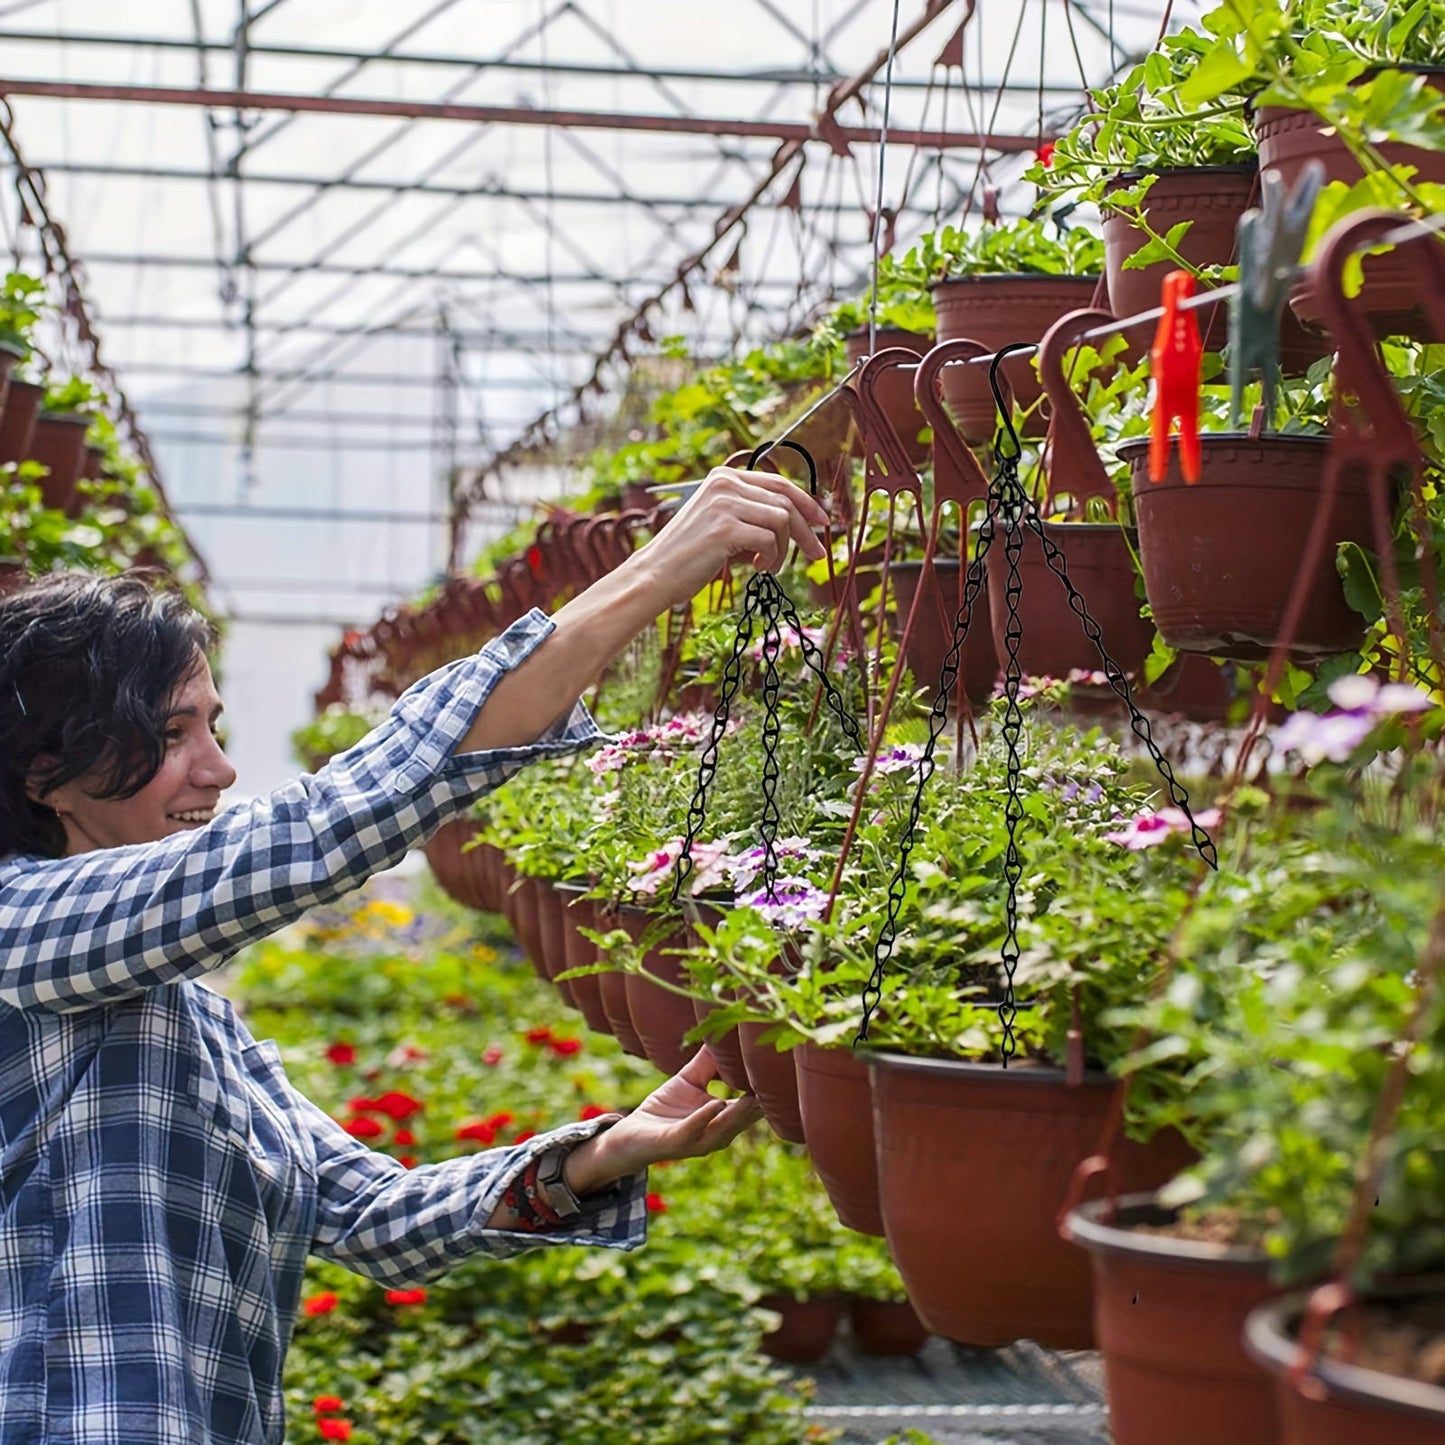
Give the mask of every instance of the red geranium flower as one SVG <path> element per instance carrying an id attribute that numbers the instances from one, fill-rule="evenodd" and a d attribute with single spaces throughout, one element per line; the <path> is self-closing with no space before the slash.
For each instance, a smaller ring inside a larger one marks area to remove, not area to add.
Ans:
<path id="1" fill-rule="evenodd" d="M 339 1411 L 343 1409 L 344 1405 L 341 1399 L 333 1395 L 318 1395 L 313 1402 L 313 1410 L 318 1413 Z"/>
<path id="2" fill-rule="evenodd" d="M 526 1041 L 531 1044 L 540 1044 L 549 1042 L 553 1036 L 549 1027 L 543 1026 L 528 1030 L 525 1035 Z"/>
<path id="3" fill-rule="evenodd" d="M 1052 141 L 1046 141 L 1035 152 L 1036 158 L 1045 169 L 1050 167 L 1056 144 Z"/>
<path id="4" fill-rule="evenodd" d="M 552 1052 L 560 1057 L 567 1057 L 575 1055 L 582 1051 L 583 1043 L 581 1039 L 575 1038 L 567 1039 L 548 1039 L 547 1044 Z"/>
<path id="5" fill-rule="evenodd" d="M 416 1139 L 412 1131 L 406 1128 L 402 1128 L 397 1130 L 394 1136 L 394 1143 L 400 1147 L 407 1147 L 415 1145 Z"/>
<path id="6" fill-rule="evenodd" d="M 319 1432 L 322 1439 L 344 1441 L 350 1438 L 353 1426 L 345 1420 L 329 1418 L 320 1418 L 317 1422 Z"/>
<path id="7" fill-rule="evenodd" d="M 486 1145 L 491 1145 L 495 1139 L 496 1130 L 489 1122 L 479 1120 L 465 1125 L 457 1129 L 455 1136 L 458 1140 L 474 1140 Z"/>
<path id="8" fill-rule="evenodd" d="M 536 1131 L 529 1129 L 520 1132 L 515 1136 L 514 1143 L 519 1145 L 524 1143 L 536 1136 Z"/>
<path id="9" fill-rule="evenodd" d="M 424 1109 L 424 1102 L 405 1093 L 397 1091 L 389 1091 L 381 1096 L 376 1102 L 375 1107 L 378 1112 L 384 1113 L 399 1124 Z"/>
<path id="10" fill-rule="evenodd" d="M 605 1116 L 609 1111 L 594 1103 L 586 1103 L 579 1112 L 579 1120 L 586 1121 Z"/>
<path id="11" fill-rule="evenodd" d="M 348 1100 L 347 1109 L 354 1113 L 378 1112 L 380 1106 L 378 1100 L 367 1097 L 358 1097 Z"/>
<path id="12" fill-rule="evenodd" d="M 405 1168 L 410 1169 L 415 1168 L 417 1163 L 416 1157 L 409 1154 L 398 1156 L 398 1162 L 402 1163 Z"/>
<path id="13" fill-rule="evenodd" d="M 427 1291 L 423 1288 L 388 1290 L 385 1296 L 387 1303 L 396 1306 L 406 1306 L 423 1304 L 427 1298 Z"/>
<path id="14" fill-rule="evenodd" d="M 352 1044 L 343 1042 L 337 1042 L 330 1045 L 325 1052 L 325 1057 L 335 1065 L 349 1065 L 354 1064 L 356 1057 L 356 1050 Z"/>
<path id="15" fill-rule="evenodd" d="M 646 1208 L 649 1212 L 666 1212 L 668 1205 L 661 1195 L 651 1191 L 646 1196 L 645 1200 Z"/>
<path id="16" fill-rule="evenodd" d="M 515 1122 L 515 1116 L 509 1111 L 499 1111 L 488 1118 L 486 1122 L 495 1130 L 499 1131 L 508 1127 Z"/>
<path id="17" fill-rule="evenodd" d="M 339 1305 L 339 1296 L 333 1292 L 322 1292 L 310 1297 L 304 1302 L 303 1311 L 307 1316 L 314 1317 L 326 1314 L 334 1310 Z"/>
<path id="18" fill-rule="evenodd" d="M 482 1061 L 488 1066 L 496 1066 L 503 1059 L 503 1051 L 498 1047 L 494 1045 L 489 1047 L 482 1053 Z"/>
<path id="19" fill-rule="evenodd" d="M 344 1130 L 354 1137 L 362 1139 L 378 1138 L 385 1133 L 384 1127 L 378 1120 L 363 1116 L 347 1121 L 343 1126 Z"/>

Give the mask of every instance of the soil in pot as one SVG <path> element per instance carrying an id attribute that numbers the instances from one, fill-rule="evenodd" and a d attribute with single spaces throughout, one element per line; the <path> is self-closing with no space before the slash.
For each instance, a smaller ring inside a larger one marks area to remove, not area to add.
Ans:
<path id="1" fill-rule="evenodd" d="M 1253 115 L 1261 170 L 1277 173 L 1290 190 L 1310 159 L 1318 159 L 1324 167 L 1324 183 L 1339 181 L 1352 187 L 1365 173 L 1336 134 L 1327 133 L 1314 113 L 1282 107 L 1264 106 Z M 1389 253 L 1363 258 L 1364 283 L 1356 305 L 1367 314 L 1378 336 L 1408 335 L 1434 341 L 1427 316 L 1419 300 L 1419 286 L 1409 262 Z M 1445 184 L 1445 152 L 1395 143 L 1382 143 L 1377 148 L 1386 164 L 1414 167 L 1413 184 Z M 1300 320 L 1315 326 L 1323 325 L 1323 312 L 1306 279 L 1291 295 L 1291 309 Z M 1432 87 L 1445 93 L 1445 70 L 1405 66 L 1397 68 L 1422 70 Z"/>
<path id="2" fill-rule="evenodd" d="M 680 959 L 666 951 L 686 946 L 686 936 L 680 927 L 644 955 L 641 973 L 626 974 L 626 1000 L 635 1032 L 650 1063 L 669 1076 L 677 1073 L 697 1050 L 698 1045 L 683 1043 L 684 1036 L 696 1026 L 692 999 L 673 990 L 688 986 L 687 973 Z M 642 910 L 624 906 L 618 916 L 619 924 L 638 942 L 655 920 Z"/>
<path id="3" fill-rule="evenodd" d="M 798 1083 L 793 1050 L 780 1052 L 769 1043 L 759 1042 L 761 1036 L 774 1025 L 744 1022 L 737 1027 L 751 1092 L 756 1096 L 768 1123 L 778 1137 L 793 1144 L 806 1143 L 799 1102 Z"/>
<path id="4" fill-rule="evenodd" d="M 930 458 L 931 444 L 918 438 L 928 426 L 914 399 L 913 386 L 914 370 L 890 369 L 879 380 L 874 394 L 894 427 L 911 462 L 918 467 Z M 871 355 L 890 349 L 904 349 L 921 358 L 933 345 L 931 336 L 889 328 L 878 328 Z M 869 332 L 864 328 L 845 337 L 848 366 L 853 367 L 869 353 Z M 862 456 L 862 448 L 855 441 L 854 456 Z"/>
<path id="5" fill-rule="evenodd" d="M 884 1229 L 879 1197 L 870 1081 L 867 1065 L 848 1048 L 824 1048 L 806 1042 L 793 1050 L 800 1114 L 805 1140 L 815 1169 L 843 1226 L 862 1233 L 882 1237 Z"/>
<path id="6" fill-rule="evenodd" d="M 1261 1305 L 1247 1319 L 1245 1350 L 1272 1375 L 1282 1431 L 1281 1445 L 1440 1445 L 1445 1439 L 1445 1384 L 1440 1384 L 1445 1346 L 1445 1278 L 1403 1280 L 1368 1297 L 1352 1321 L 1353 1357 L 1347 1364 L 1336 1327 L 1325 1331 L 1324 1352 L 1310 1370 L 1312 1383 L 1321 1388 L 1322 1399 L 1303 1396 L 1286 1374 L 1297 1359 L 1296 1334 L 1308 1297 L 1300 1293 Z"/>
<path id="7" fill-rule="evenodd" d="M 1049 540 L 1062 551 L 1067 575 L 1100 629 L 1103 644 L 1118 668 L 1132 677 L 1142 677 L 1143 662 L 1152 649 L 1153 626 L 1140 616 L 1141 600 L 1135 592 L 1136 577 L 1125 530 L 1116 523 L 1044 523 Z M 1019 562 L 1019 623 L 1022 631 L 1017 650 L 1022 676 L 1067 680 L 1072 672 L 1100 672 L 1104 663 L 1070 604 L 1068 592 L 1048 564 L 1040 540 L 1030 531 L 1025 534 Z M 988 585 L 995 650 L 1000 660 L 1007 659 L 1007 606 L 1008 562 L 1001 528 L 987 555 Z M 1110 689 L 1103 688 L 1099 697 L 1110 708 L 1122 705 Z"/>
<path id="8" fill-rule="evenodd" d="M 20 381 L 10 377 L 4 406 L 0 413 L 0 465 L 28 459 L 35 425 L 44 395 L 44 388 L 36 384 Z"/>
<path id="9" fill-rule="evenodd" d="M 855 1342 L 862 1353 L 877 1356 L 898 1357 L 916 1355 L 930 1336 L 910 1302 L 872 1300 L 854 1296 L 849 1305 L 850 1321 Z"/>
<path id="10" fill-rule="evenodd" d="M 1120 444 L 1119 455 L 1130 464 L 1146 592 L 1159 633 L 1172 648 L 1244 661 L 1267 659 L 1277 639 L 1318 506 L 1329 440 L 1313 436 L 1250 438 L 1240 433 L 1201 437 L 1203 466 L 1198 483 L 1184 483 L 1174 451 L 1166 480 L 1156 484 L 1148 481 L 1148 440 Z M 1348 606 L 1335 563 L 1337 544 L 1349 540 L 1371 549 L 1373 536 L 1367 484 L 1359 472 L 1342 476 L 1327 539 L 1309 589 L 1291 653 L 1302 660 L 1354 649 L 1363 638 L 1364 620 Z"/>
<path id="11" fill-rule="evenodd" d="M 1036 341 L 1065 314 L 1091 306 L 1100 278 L 1033 275 L 983 275 L 946 280 L 933 287 L 938 342 L 964 338 L 982 343 L 992 351 L 1022 340 Z M 990 444 L 999 423 L 986 366 L 949 366 L 942 371 L 943 395 L 965 439 L 974 444 Z M 1029 358 L 1006 359 L 1001 368 L 1019 407 L 1033 406 L 1041 396 L 1040 382 Z M 1048 424 L 1045 406 L 1032 411 L 1026 430 L 1029 435 L 1043 435 Z"/>
<path id="12" fill-rule="evenodd" d="M 830 1347 L 845 1306 L 844 1297 L 829 1295 L 797 1300 L 789 1296 L 767 1295 L 759 1300 L 759 1306 L 780 1314 L 783 1320 L 777 1329 L 763 1336 L 760 1347 L 764 1353 L 777 1360 L 795 1364 L 811 1364 L 821 1360 Z"/>
<path id="13" fill-rule="evenodd" d="M 65 413 L 54 414 L 42 412 L 36 420 L 27 458 L 48 467 L 50 473 L 38 482 L 47 507 L 67 512 L 76 499 L 78 482 L 82 473 L 85 456 L 85 437 L 90 419 L 88 415 Z"/>
<path id="14" fill-rule="evenodd" d="M 580 928 L 598 929 L 595 901 L 583 896 L 588 886 L 581 883 L 559 883 L 553 886 L 562 906 L 564 971 L 596 965 L 599 947 L 581 934 Z M 567 981 L 574 1005 L 582 1014 L 589 1028 L 602 1033 L 610 1032 L 601 994 L 600 976 L 596 974 Z"/>
<path id="15" fill-rule="evenodd" d="M 1276 1445 L 1278 1429 L 1272 1384 L 1265 1372 L 1247 1357 L 1241 1340 L 1249 1311 L 1277 1292 L 1270 1284 L 1268 1261 L 1261 1251 L 1169 1234 L 1175 1214 L 1155 1204 L 1149 1195 L 1120 1199 L 1113 1219 L 1106 1222 L 1104 1201 L 1087 1202 L 1071 1213 L 1067 1225 L 1074 1243 L 1088 1251 L 1093 1269 L 1095 1335 L 1103 1356 L 1113 1445 L 1152 1445 L 1166 1438 L 1173 1445 Z"/>
<path id="16" fill-rule="evenodd" d="M 882 1211 L 889 1248 L 918 1314 L 930 1331 L 963 1344 L 992 1348 L 1027 1338 L 1054 1349 L 1091 1348 L 1093 1341 L 1091 1276 L 1087 1256 L 1060 1238 L 1055 1223 L 1077 1163 L 1092 1154 L 1118 1083 L 1093 1072 L 1079 1085 L 1068 1085 L 1062 1071 L 1016 1063 L 1009 1066 L 917 1058 L 869 1051 Z M 1191 1159 L 1183 1140 L 1168 1134 L 1143 1147 L 1127 1142 L 1116 1151 L 1115 1177 L 1124 1192 L 1154 1190 Z"/>
<path id="17" fill-rule="evenodd" d="M 889 572 L 896 599 L 896 610 L 889 614 L 889 626 L 894 638 L 900 638 L 921 584 L 923 592 L 905 656 L 916 683 L 936 696 L 944 661 L 952 645 L 955 621 L 961 604 L 961 575 L 966 572 L 957 558 L 934 558 L 928 577 L 924 577 L 922 561 L 891 562 Z M 981 590 L 975 601 L 950 700 L 950 713 L 957 713 L 960 689 L 976 707 L 990 696 L 998 679 L 999 666 L 992 628 L 988 590 Z"/>

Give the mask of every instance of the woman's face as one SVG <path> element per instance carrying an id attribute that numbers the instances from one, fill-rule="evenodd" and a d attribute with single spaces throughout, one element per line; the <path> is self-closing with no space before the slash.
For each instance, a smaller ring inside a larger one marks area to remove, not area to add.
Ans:
<path id="1" fill-rule="evenodd" d="M 204 826 L 214 814 L 221 793 L 233 784 L 237 775 L 222 750 L 214 729 L 222 709 L 207 661 L 198 652 L 196 668 L 177 690 L 166 723 L 164 761 L 155 776 L 132 798 L 100 799 L 87 792 L 84 776 L 58 788 L 43 799 L 58 813 L 67 834 L 67 857 L 103 848 L 152 842 Z"/>

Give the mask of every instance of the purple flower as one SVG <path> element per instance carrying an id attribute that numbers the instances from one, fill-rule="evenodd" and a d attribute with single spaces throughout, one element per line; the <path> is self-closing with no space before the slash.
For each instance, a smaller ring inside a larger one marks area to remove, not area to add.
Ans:
<path id="1" fill-rule="evenodd" d="M 1188 816 L 1179 808 L 1167 807 L 1159 810 L 1141 813 L 1129 821 L 1122 830 L 1104 835 L 1105 841 L 1113 842 L 1132 851 L 1141 851 L 1158 845 L 1179 834 L 1189 834 L 1191 830 Z M 1200 827 L 1206 830 L 1218 825 L 1221 815 L 1216 807 L 1195 814 L 1195 820 Z"/>
<path id="2" fill-rule="evenodd" d="M 741 893 L 751 885 L 762 871 L 765 863 L 765 850 L 762 845 L 755 845 L 725 860 L 723 866 L 730 875 L 736 892 Z M 808 838 L 794 837 L 774 841 L 774 855 L 779 865 L 797 865 L 815 862 L 823 856 L 821 852 L 811 847 Z"/>
<path id="3" fill-rule="evenodd" d="M 925 750 L 924 744 L 908 743 L 880 749 L 874 765 L 874 775 L 884 775 L 917 769 L 921 761 Z M 851 768 L 856 773 L 862 773 L 867 763 L 866 757 L 856 757 Z"/>
<path id="4" fill-rule="evenodd" d="M 1353 674 L 1336 679 L 1328 688 L 1329 698 L 1340 711 L 1323 715 L 1302 712 L 1293 714 L 1275 732 L 1272 739 L 1279 752 L 1296 752 L 1309 767 L 1325 760 L 1345 764 L 1383 718 L 1426 711 L 1433 706 L 1429 695 L 1411 685 L 1398 683 L 1383 684 L 1368 674 Z"/>
<path id="5" fill-rule="evenodd" d="M 779 878 L 771 898 L 765 888 L 739 899 L 746 906 L 756 909 L 772 924 L 786 928 L 796 928 L 807 922 L 820 919 L 827 908 L 828 894 L 806 879 L 792 878 Z"/>

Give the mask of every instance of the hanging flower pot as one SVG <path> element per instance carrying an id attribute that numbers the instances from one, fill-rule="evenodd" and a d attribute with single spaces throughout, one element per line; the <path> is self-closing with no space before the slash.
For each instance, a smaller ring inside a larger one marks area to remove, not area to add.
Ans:
<path id="1" fill-rule="evenodd" d="M 1175 448 L 1166 480 L 1155 485 L 1148 480 L 1148 443 L 1146 438 L 1122 443 L 1117 452 L 1130 465 L 1146 591 L 1158 632 L 1172 648 L 1247 661 L 1266 658 L 1275 644 L 1317 510 L 1329 443 L 1323 437 L 1225 434 L 1201 436 L 1203 462 L 1199 483 L 1183 481 Z M 1348 606 L 1335 564 L 1336 546 L 1348 540 L 1371 548 L 1373 536 L 1366 479 L 1348 471 L 1341 477 L 1326 546 L 1309 588 L 1291 654 L 1303 659 L 1341 653 L 1358 646 L 1363 636 L 1364 620 Z"/>
<path id="2" fill-rule="evenodd" d="M 772 1024 L 743 1022 L 737 1026 L 742 1055 L 751 1091 L 757 1098 L 768 1123 L 778 1137 L 790 1143 L 801 1144 L 806 1142 L 800 1109 L 797 1074 L 793 1055 L 796 1050 L 778 1051 L 772 1044 L 760 1042 L 761 1035 L 772 1028 Z"/>
<path id="3" fill-rule="evenodd" d="M 896 609 L 888 615 L 889 626 L 896 640 L 901 637 L 921 585 L 923 591 L 904 656 L 916 683 L 935 695 L 940 681 L 944 661 L 952 645 L 954 626 L 961 603 L 962 577 L 967 574 L 957 558 L 934 558 L 926 576 L 922 560 L 890 563 L 889 573 L 896 597 Z M 973 605 L 968 634 L 957 662 L 959 671 L 950 698 L 950 712 L 957 712 L 960 690 L 976 706 L 988 698 L 998 679 L 999 667 L 990 614 L 990 600 L 987 587 L 979 592 Z"/>
<path id="4" fill-rule="evenodd" d="M 1166 1439 L 1174 1445 L 1275 1445 L 1279 1433 L 1271 1382 L 1265 1372 L 1246 1356 L 1241 1337 L 1249 1311 L 1277 1292 L 1270 1284 L 1268 1259 L 1261 1251 L 1143 1230 L 1139 1227 L 1173 1225 L 1176 1213 L 1154 1203 L 1151 1195 L 1122 1198 L 1112 1219 L 1106 1222 L 1104 1201 L 1087 1202 L 1069 1214 L 1063 1232 L 1089 1253 L 1093 1269 L 1095 1334 L 1103 1357 L 1113 1445 L 1151 1445 Z"/>
<path id="5" fill-rule="evenodd" d="M 539 878 L 535 880 L 540 958 L 543 973 L 565 1003 L 572 1007 L 577 1007 L 571 981 L 558 982 L 558 976 L 566 969 L 565 954 L 568 925 L 565 916 L 565 903 L 553 880 Z"/>
<path id="6" fill-rule="evenodd" d="M 867 1064 L 847 1048 L 825 1048 L 806 1042 L 793 1050 L 799 1105 L 804 1136 L 816 1173 L 827 1191 L 841 1224 L 857 1232 L 882 1237 L 884 1229 L 879 1198 L 871 1088 Z"/>
<path id="7" fill-rule="evenodd" d="M 646 952 L 639 973 L 625 974 L 625 988 L 628 1012 L 645 1057 L 664 1074 L 675 1075 L 697 1050 L 698 1045 L 685 1043 L 683 1037 L 696 1026 L 692 999 L 676 991 L 688 985 L 687 973 L 680 959 L 666 951 L 686 947 L 686 935 L 679 927 Z M 626 930 L 635 942 L 640 942 L 656 917 L 631 905 L 623 905 L 617 915 L 618 926 Z"/>
<path id="8" fill-rule="evenodd" d="M 929 1333 L 909 1301 L 872 1300 L 854 1296 L 849 1305 L 850 1321 L 856 1346 L 863 1354 L 884 1357 L 907 1357 L 916 1355 L 929 1338 Z"/>
<path id="9" fill-rule="evenodd" d="M 893 370 L 883 375 L 874 394 L 895 430 L 911 462 L 916 466 L 926 461 L 930 453 L 930 442 L 918 440 L 927 425 L 914 400 L 912 371 Z M 908 350 L 921 358 L 933 345 L 931 336 L 890 328 L 878 328 L 872 354 L 891 349 Z M 869 334 L 866 327 L 845 337 L 848 366 L 855 367 L 869 352 Z M 862 455 L 862 448 L 855 447 L 854 455 Z"/>
<path id="10" fill-rule="evenodd" d="M 585 896 L 588 884 L 559 882 L 554 885 L 554 893 L 561 903 L 564 932 L 563 947 L 564 970 L 595 966 L 599 956 L 598 946 L 579 932 L 583 928 L 599 930 L 595 901 Z M 589 1028 L 601 1033 L 611 1033 L 602 998 L 600 975 L 591 975 L 566 981 L 574 1005 L 582 1014 Z"/>
<path id="11" fill-rule="evenodd" d="M 811 1364 L 821 1360 L 830 1348 L 846 1303 L 845 1296 L 831 1294 L 798 1300 L 789 1296 L 767 1295 L 758 1300 L 759 1306 L 781 1315 L 781 1324 L 775 1329 L 762 1337 L 761 1350 L 773 1359 L 794 1364 Z"/>
<path id="12" fill-rule="evenodd" d="M 748 1093 L 750 1086 L 737 1027 L 706 1039 L 707 1046 L 717 1065 L 718 1077 L 731 1088 Z M 722 920 L 722 914 L 716 905 L 698 904 L 700 921 L 710 928 L 716 928 Z M 692 1004 L 696 1022 L 702 1025 L 715 1010 L 716 1005 L 706 999 L 694 997 Z M 699 939 L 690 927 L 688 933 L 689 943 L 697 947 Z"/>
<path id="13" fill-rule="evenodd" d="M 465 873 L 462 845 L 472 837 L 476 830 L 476 824 L 466 819 L 454 819 L 445 823 L 424 846 L 425 856 L 439 885 L 450 898 L 464 906 L 478 908 L 483 906 L 471 889 Z"/>
<path id="14" fill-rule="evenodd" d="M 1092 1153 L 1119 1083 L 1103 1074 L 1088 1073 L 1080 1084 L 1069 1084 L 1062 1070 L 1019 1064 L 1009 1066 L 914 1057 L 869 1051 L 882 1213 L 889 1249 L 919 1316 L 930 1331 L 963 1344 L 993 1348 L 1025 1338 L 1055 1349 L 1089 1349 L 1093 1344 L 1092 1295 L 1088 1259 L 1059 1237 L 1055 1222 L 1076 1165 Z M 1189 1161 L 1188 1150 L 1176 1136 L 1165 1135 L 1145 1146 L 1121 1144 L 1114 1164 L 1118 1188 L 1135 1192 L 1158 1187 Z"/>
<path id="15" fill-rule="evenodd" d="M 1361 181 L 1365 173 L 1333 128 L 1325 126 L 1313 112 L 1277 106 L 1262 106 L 1254 114 L 1254 128 L 1258 142 L 1261 171 L 1276 173 L 1290 190 L 1308 161 L 1318 160 L 1324 168 L 1324 183 L 1339 182 L 1351 187 Z M 1394 253 L 1363 259 L 1364 283 L 1356 304 L 1369 317 L 1378 336 L 1403 335 L 1435 341 L 1410 266 Z M 1445 152 L 1387 141 L 1376 146 L 1385 165 L 1414 167 L 1413 185 L 1445 185 Z M 1323 309 L 1307 279 L 1293 291 L 1290 304 L 1296 317 L 1312 325 L 1323 325 Z M 1395 64 L 1390 68 L 1422 73 L 1429 88 L 1445 93 L 1445 68 Z"/>
<path id="16" fill-rule="evenodd" d="M 540 908 L 541 904 L 541 885 L 537 879 L 526 875 L 518 875 L 517 885 L 512 889 L 513 911 L 511 919 L 518 943 L 524 955 L 532 965 L 539 979 L 549 981 L 544 961 Z"/>
<path id="17" fill-rule="evenodd" d="M 1249 1316 L 1244 1334 L 1247 1353 L 1273 1376 L 1284 1445 L 1439 1445 L 1445 1440 L 1445 1387 L 1384 1370 L 1371 1363 L 1394 1332 L 1401 1340 L 1413 1317 L 1419 1324 L 1411 1331 L 1419 1338 L 1439 1340 L 1445 1279 L 1435 1278 L 1402 1281 L 1391 1288 L 1382 1287 L 1364 1301 L 1359 1333 L 1354 1343 L 1355 1363 L 1347 1363 L 1327 1351 L 1311 1368 L 1305 1382 L 1323 1398 L 1307 1397 L 1288 1376 L 1299 1354 L 1296 1333 L 1309 1297 L 1300 1293 L 1261 1305 Z"/>
<path id="18" fill-rule="evenodd" d="M 26 460 L 31 454 L 31 441 L 45 392 L 42 386 L 18 380 L 12 376 L 9 380 L 3 408 L 0 412 L 0 465 Z"/>
<path id="19" fill-rule="evenodd" d="M 36 420 L 27 458 L 48 467 L 50 474 L 40 479 L 39 485 L 47 507 L 68 512 L 76 498 L 76 490 L 85 459 L 85 436 L 91 419 L 88 414 L 41 412 Z"/>
<path id="20" fill-rule="evenodd" d="M 1090 306 L 1099 282 L 1098 277 L 1011 274 L 970 276 L 942 281 L 933 288 L 938 340 L 970 339 L 984 344 L 991 351 L 1016 342 L 1040 337 L 1065 314 Z M 991 443 L 999 421 L 986 366 L 953 366 L 942 372 L 944 396 L 965 439 L 974 445 Z M 1032 362 L 1027 357 L 1006 359 L 1001 368 L 1018 406 L 1029 407 L 1040 400 L 1041 390 Z M 1042 408 L 1033 411 L 1026 429 L 1029 435 L 1043 435 L 1047 420 Z"/>

